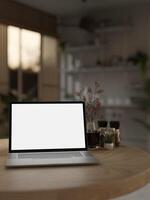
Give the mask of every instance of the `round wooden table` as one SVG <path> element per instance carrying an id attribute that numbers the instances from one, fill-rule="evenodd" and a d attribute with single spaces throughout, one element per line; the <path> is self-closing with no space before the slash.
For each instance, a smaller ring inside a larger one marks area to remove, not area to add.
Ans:
<path id="1" fill-rule="evenodd" d="M 42 167 L 9 169 L 5 168 L 6 159 L 7 159 L 8 140 L 0 140 L 0 200 L 61 200 L 103 200 L 113 198 L 133 191 L 145 185 L 150 182 L 150 154 L 140 149 L 134 148 L 125 147 L 123 146 L 118 148 L 113 151 L 92 151 L 92 153 L 99 161 L 100 165 L 90 166 L 78 166 L 56 167 Z"/>

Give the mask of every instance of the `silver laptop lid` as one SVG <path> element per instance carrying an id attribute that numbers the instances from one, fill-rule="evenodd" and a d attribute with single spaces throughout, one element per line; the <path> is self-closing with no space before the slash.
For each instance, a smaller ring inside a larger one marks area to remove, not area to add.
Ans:
<path id="1" fill-rule="evenodd" d="M 87 149 L 85 129 L 84 104 L 83 102 L 32 102 L 28 103 L 23 102 L 15 103 L 10 103 L 10 129 L 9 152 L 29 152 L 40 151 L 38 152 L 45 151 L 54 151 L 81 150 L 85 150 Z"/>

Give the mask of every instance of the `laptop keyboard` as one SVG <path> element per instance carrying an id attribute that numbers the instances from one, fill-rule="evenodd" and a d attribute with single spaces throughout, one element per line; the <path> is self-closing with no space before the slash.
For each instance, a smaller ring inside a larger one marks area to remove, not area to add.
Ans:
<path id="1" fill-rule="evenodd" d="M 82 154 L 79 152 L 73 152 L 57 153 L 56 152 L 54 153 L 50 152 L 52 153 L 21 153 L 23 154 L 19 153 L 18 156 L 18 158 L 21 159 L 56 159 L 67 158 L 78 157 L 82 157 Z"/>

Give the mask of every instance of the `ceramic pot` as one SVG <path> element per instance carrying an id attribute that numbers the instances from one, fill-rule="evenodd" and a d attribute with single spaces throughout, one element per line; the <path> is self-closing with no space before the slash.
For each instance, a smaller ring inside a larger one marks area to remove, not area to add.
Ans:
<path id="1" fill-rule="evenodd" d="M 113 150 L 114 148 L 114 143 L 105 143 L 104 146 L 105 149 L 109 150 Z"/>

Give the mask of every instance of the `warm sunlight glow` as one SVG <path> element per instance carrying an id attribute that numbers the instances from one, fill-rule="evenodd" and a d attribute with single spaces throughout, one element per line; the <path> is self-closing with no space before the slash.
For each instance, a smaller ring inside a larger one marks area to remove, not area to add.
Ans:
<path id="1" fill-rule="evenodd" d="M 19 28 L 14 27 L 12 26 L 8 26 L 8 64 L 9 68 L 14 69 L 18 68 L 20 64 L 20 55 L 19 48 L 20 50 L 19 43 L 20 32 Z"/>
<path id="2" fill-rule="evenodd" d="M 43 36 L 43 40 L 42 41 L 43 43 L 42 48 L 43 46 L 42 51 L 42 56 L 44 65 L 42 66 L 48 68 L 52 70 L 52 69 L 56 69 L 58 64 L 57 55 L 58 57 L 58 52 L 57 47 L 58 49 L 58 44 L 56 39 L 48 36 Z"/>
<path id="3" fill-rule="evenodd" d="M 40 70 L 40 64 L 41 44 L 41 37 L 40 33 L 35 32 L 23 29 L 20 29 L 13 26 L 8 26 L 8 64 L 9 68 L 13 69 L 17 69 L 20 65 L 23 70 L 31 70 L 34 72 L 39 72 Z"/>
<path id="4" fill-rule="evenodd" d="M 40 53 L 41 47 L 40 49 L 41 43 L 41 37 L 39 33 L 22 29 L 21 32 L 21 39 L 22 51 L 21 53 L 22 57 L 21 62 L 22 60 L 22 68 L 25 70 L 30 69 L 35 72 L 41 71 L 40 70 Z"/>

